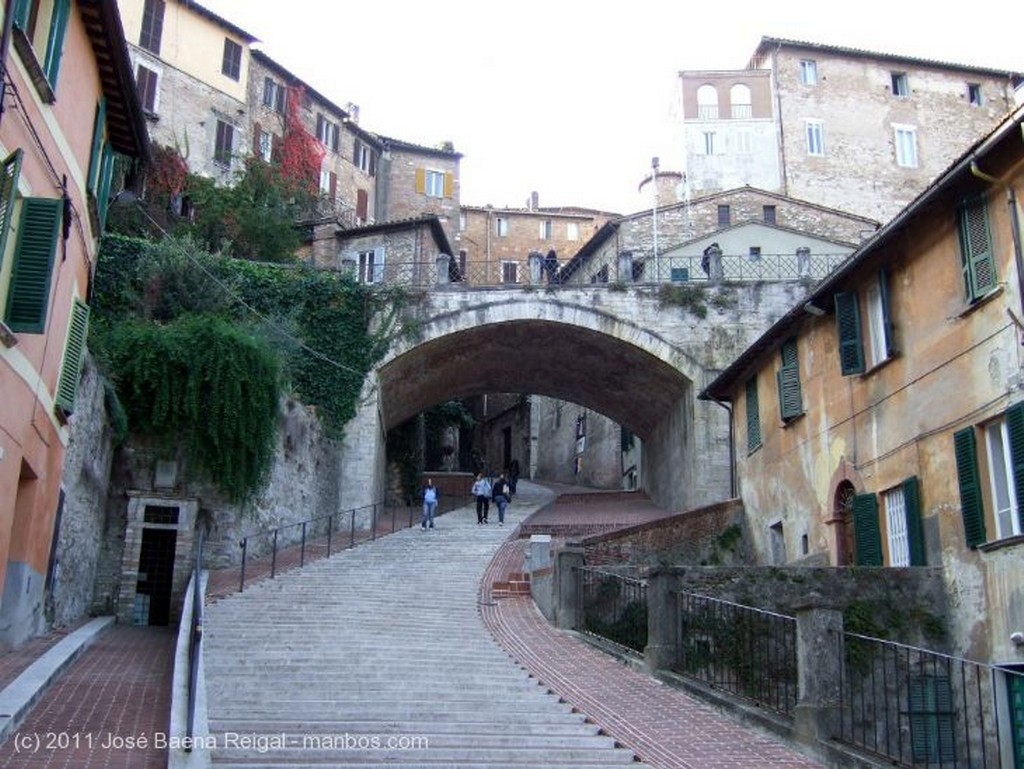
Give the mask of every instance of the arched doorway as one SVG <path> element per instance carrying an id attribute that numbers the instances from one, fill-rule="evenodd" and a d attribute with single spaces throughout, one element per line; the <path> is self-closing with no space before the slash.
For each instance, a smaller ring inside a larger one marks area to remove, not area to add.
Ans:
<path id="1" fill-rule="evenodd" d="M 852 510 L 854 497 L 856 493 L 852 483 L 847 480 L 842 480 L 837 487 L 834 498 L 832 519 L 836 527 L 836 566 L 846 566 L 854 564 L 854 538 Z"/>

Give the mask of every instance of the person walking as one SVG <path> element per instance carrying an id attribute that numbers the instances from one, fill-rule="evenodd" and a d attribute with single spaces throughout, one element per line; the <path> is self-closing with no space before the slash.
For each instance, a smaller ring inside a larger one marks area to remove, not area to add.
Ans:
<path id="1" fill-rule="evenodd" d="M 438 490 L 434 485 L 432 479 L 428 478 L 423 491 L 423 509 L 421 519 L 421 526 L 423 530 L 430 528 L 434 528 L 434 516 L 437 508 L 438 498 Z"/>
<path id="2" fill-rule="evenodd" d="M 491 486 L 488 480 L 484 477 L 482 473 L 478 473 L 471 490 L 476 499 L 476 508 L 478 524 L 484 524 L 488 523 L 488 516 L 491 493 Z"/>
<path id="3" fill-rule="evenodd" d="M 503 472 L 495 482 L 492 489 L 492 498 L 496 505 L 498 510 L 498 514 L 499 526 L 503 526 L 506 507 L 508 506 L 510 499 L 509 485 Z"/>

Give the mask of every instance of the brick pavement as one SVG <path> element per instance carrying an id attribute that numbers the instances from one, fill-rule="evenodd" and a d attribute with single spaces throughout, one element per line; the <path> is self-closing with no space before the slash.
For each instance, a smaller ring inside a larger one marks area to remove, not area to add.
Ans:
<path id="1" fill-rule="evenodd" d="M 99 636 L 93 643 L 41 696 L 26 719 L 8 740 L 0 746 L 0 768 L 54 769 L 61 767 L 80 769 L 155 769 L 167 766 L 167 750 L 154 747 L 154 737 L 167 733 L 170 708 L 175 636 L 175 628 L 115 626 Z M 147 738 L 149 745 L 129 747 L 125 744 L 108 748 L 108 740 L 126 740 L 130 738 Z"/>
<path id="2" fill-rule="evenodd" d="M 30 640 L 18 647 L 0 652 L 0 689 L 4 688 L 10 684 L 34 662 L 68 635 L 88 622 L 90 618 L 86 617 L 63 627 L 55 628 L 44 634 Z"/>

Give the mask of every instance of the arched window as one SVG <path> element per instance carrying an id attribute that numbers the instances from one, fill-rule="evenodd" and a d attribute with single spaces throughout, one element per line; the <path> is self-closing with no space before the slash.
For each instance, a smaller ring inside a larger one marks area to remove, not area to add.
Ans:
<path id="1" fill-rule="evenodd" d="M 718 91 L 713 85 L 706 84 L 699 87 L 697 91 L 698 119 L 707 120 L 715 120 L 719 118 L 718 103 Z"/>
<path id="2" fill-rule="evenodd" d="M 735 119 L 752 118 L 752 100 L 750 88 L 744 84 L 734 84 L 730 90 L 731 117 Z"/>
<path id="3" fill-rule="evenodd" d="M 838 486 L 835 493 L 833 511 L 833 520 L 836 527 L 836 566 L 846 566 L 854 564 L 854 535 L 852 510 L 854 497 L 856 493 L 852 483 L 844 479 Z"/>

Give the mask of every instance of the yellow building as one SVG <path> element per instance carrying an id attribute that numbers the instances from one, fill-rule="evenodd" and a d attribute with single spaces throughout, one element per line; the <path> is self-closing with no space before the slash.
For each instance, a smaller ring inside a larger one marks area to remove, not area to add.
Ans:
<path id="1" fill-rule="evenodd" d="M 13 646 L 45 629 L 43 606 L 53 575 L 52 555 L 62 497 L 62 469 L 87 333 L 92 277 L 108 204 L 119 182 L 113 178 L 115 154 L 144 158 L 147 151 L 145 123 L 132 80 L 127 51 L 116 9 L 101 0 L 17 0 L 13 5 L 9 48 L 0 52 L 6 73 L 4 113 L 0 117 L 0 151 L 4 160 L 0 199 L 0 397 L 0 558 L 5 565 L 0 603 L 0 645 Z"/>

